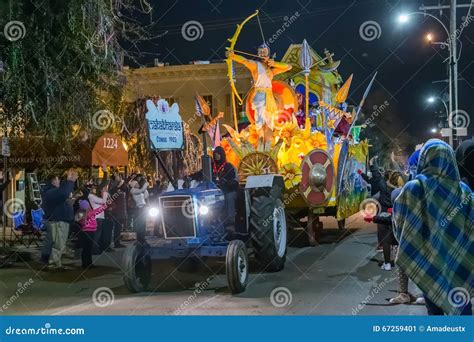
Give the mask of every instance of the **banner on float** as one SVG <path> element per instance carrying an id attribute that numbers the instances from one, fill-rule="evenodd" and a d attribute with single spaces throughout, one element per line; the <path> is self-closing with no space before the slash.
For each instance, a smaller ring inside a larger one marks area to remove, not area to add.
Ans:
<path id="1" fill-rule="evenodd" d="M 182 119 L 179 113 L 179 107 L 177 103 L 175 103 L 170 107 L 167 101 L 160 99 L 156 104 L 151 100 L 146 100 L 147 110 L 148 110 L 145 116 L 147 120 L 150 143 L 150 148 L 155 151 L 170 150 L 182 150 L 184 146 L 183 124 Z"/>

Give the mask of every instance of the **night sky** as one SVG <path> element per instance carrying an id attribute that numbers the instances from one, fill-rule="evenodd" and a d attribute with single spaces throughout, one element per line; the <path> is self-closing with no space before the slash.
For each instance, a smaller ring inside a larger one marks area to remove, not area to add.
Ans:
<path id="1" fill-rule="evenodd" d="M 408 23 L 401 25 L 396 21 L 401 12 L 408 13 L 418 11 L 423 1 L 399 1 L 377 0 L 366 1 L 334 0 L 297 0 L 285 1 L 277 0 L 255 1 L 205 0 L 150 0 L 154 7 L 153 20 L 153 32 L 166 34 L 140 47 L 144 53 L 141 63 L 152 66 L 154 57 L 171 64 L 187 64 L 192 60 L 218 60 L 224 58 L 226 39 L 234 35 L 235 25 L 259 8 L 264 35 L 267 40 L 281 28 L 286 18 L 298 12 L 299 16 L 270 46 L 280 60 L 290 43 L 301 43 L 304 38 L 322 56 L 325 48 L 335 53 L 335 60 L 342 60 L 339 72 L 344 80 L 353 72 L 354 76 L 349 102 L 353 104 L 358 103 L 374 71 L 379 71 L 376 83 L 364 109 L 365 113 L 370 116 L 375 106 L 379 106 L 388 101 L 388 105 L 375 120 L 376 127 L 369 133 L 410 144 L 421 142 L 432 136 L 430 129 L 437 126 L 436 114 L 445 113 L 442 103 L 428 104 L 426 99 L 429 95 L 442 96 L 448 91 L 447 83 L 431 83 L 447 79 L 447 67 L 443 62 L 448 56 L 448 50 L 428 44 L 425 37 L 428 32 L 433 33 L 436 41 L 445 41 L 447 37 L 442 28 L 434 19 L 420 15 L 411 16 Z M 463 46 L 459 66 L 460 78 L 465 79 L 459 82 L 459 108 L 472 115 L 474 107 L 474 21 L 464 29 L 460 40 Z M 253 53 L 262 40 L 257 20 L 253 19 L 244 27 L 235 48 Z M 184 40 L 181 30 L 183 24 L 192 20 L 198 21 L 203 27 L 202 37 L 194 41 Z M 372 40 L 362 38 L 360 32 L 361 25 L 372 20 L 380 29 Z M 429 13 L 439 16 L 449 28 L 449 12 L 445 10 L 441 18 L 438 10 Z M 458 9 L 458 28 L 468 8 Z M 424 5 L 437 5 L 438 0 L 423 0 Z M 471 122 L 469 135 L 474 134 L 474 123 Z M 468 4 L 470 0 L 459 0 L 458 3 Z"/>

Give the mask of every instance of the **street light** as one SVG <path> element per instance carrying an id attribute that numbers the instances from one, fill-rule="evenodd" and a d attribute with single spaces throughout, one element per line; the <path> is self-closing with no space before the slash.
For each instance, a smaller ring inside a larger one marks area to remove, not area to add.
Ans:
<path id="1" fill-rule="evenodd" d="M 435 134 L 436 133 L 439 131 L 435 128 L 432 128 L 431 131 L 431 133 Z"/>
<path id="2" fill-rule="evenodd" d="M 447 117 L 449 118 L 449 112 L 448 107 L 444 99 L 438 96 L 431 96 L 427 98 L 427 102 L 431 104 L 432 104 L 437 100 L 438 100 L 443 103 L 443 104 L 445 108 Z"/>
<path id="3" fill-rule="evenodd" d="M 444 107 L 445 107 L 448 124 L 448 127 L 450 127 L 449 122 L 449 112 L 448 107 L 444 99 L 438 96 L 431 96 L 427 98 L 427 102 L 431 104 L 432 104 L 437 100 L 443 103 Z M 453 145 L 453 137 L 452 130 L 449 136 L 449 143 L 452 147 Z M 432 132 L 435 133 L 437 132 Z"/>
<path id="4" fill-rule="evenodd" d="M 429 32 L 426 36 L 426 40 L 433 45 L 438 45 L 442 46 L 443 50 L 446 46 L 446 48 L 450 49 L 450 45 L 448 43 L 444 42 L 436 42 L 432 40 L 434 40 L 434 36 L 430 33 Z"/>
<path id="5" fill-rule="evenodd" d="M 454 53 L 455 44 L 455 40 L 451 39 L 451 35 L 448 29 L 444 23 L 440 19 L 433 15 L 429 13 L 425 12 L 413 12 L 406 14 L 402 14 L 398 17 L 398 21 L 403 24 L 407 22 L 410 16 L 415 15 L 419 15 L 428 16 L 433 19 L 437 21 L 443 28 L 448 38 L 446 42 L 432 42 L 433 37 L 431 34 L 427 35 L 427 39 L 434 45 L 440 45 L 448 48 L 449 54 L 449 68 L 448 66 L 449 74 L 449 110 L 447 110 L 449 120 L 449 113 L 453 113 L 456 117 L 457 107 L 457 92 L 456 88 L 453 95 L 453 75 L 455 80 L 457 79 L 457 75 L 455 74 L 455 70 L 457 61 Z M 453 139 L 451 135 L 450 140 L 451 146 L 454 146 L 451 142 L 452 138 Z M 453 102 L 455 105 L 455 109 L 453 112 Z"/>
<path id="6" fill-rule="evenodd" d="M 398 19 L 400 23 L 405 23 L 409 20 L 408 15 L 405 14 L 401 14 Z"/>

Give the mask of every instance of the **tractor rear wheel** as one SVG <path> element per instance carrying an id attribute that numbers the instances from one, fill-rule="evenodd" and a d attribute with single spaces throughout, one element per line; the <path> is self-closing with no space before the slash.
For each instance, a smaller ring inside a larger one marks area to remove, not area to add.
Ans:
<path id="1" fill-rule="evenodd" d="M 276 272 L 283 269 L 286 261 L 287 241 L 287 231 L 284 205 L 280 198 L 271 190 L 269 194 L 263 194 L 253 197 L 252 201 L 250 217 L 251 239 L 256 258 L 263 264 L 265 270 L 272 272 Z"/>
<path id="2" fill-rule="evenodd" d="M 152 267 L 150 255 L 148 254 L 147 249 L 144 245 L 136 241 L 133 245 L 129 245 L 124 252 L 123 261 L 123 270 L 124 272 L 123 279 L 127 289 L 134 293 L 146 291 L 151 280 L 151 275 Z"/>
<path id="3" fill-rule="evenodd" d="M 227 250 L 226 257 L 226 272 L 228 284 L 232 294 L 236 294 L 244 292 L 246 288 L 248 280 L 249 269 L 249 265 L 247 252 L 245 244 L 240 240 L 234 240 L 229 243 Z"/>

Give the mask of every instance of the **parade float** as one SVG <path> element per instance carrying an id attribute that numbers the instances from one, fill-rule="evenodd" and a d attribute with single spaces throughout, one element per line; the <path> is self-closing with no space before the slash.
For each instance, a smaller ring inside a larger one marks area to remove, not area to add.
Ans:
<path id="1" fill-rule="evenodd" d="M 257 11 L 239 25 L 228 47 L 227 59 L 235 119 L 235 103 L 245 104 L 246 114 L 250 123 L 243 131 L 223 124 L 230 136 L 220 142 L 227 154 L 227 158 L 238 170 L 239 178 L 243 184 L 250 175 L 279 174 L 283 176 L 285 185 L 284 200 L 289 225 L 298 226 L 307 218 L 306 228 L 310 245 L 317 242 L 322 226 L 319 216 L 335 216 L 340 229 L 344 227 L 345 219 L 359 211 L 360 205 L 367 195 L 367 189 L 357 171 L 365 171 L 368 152 L 368 143 L 359 139 L 362 126 L 355 125 L 365 100 L 375 79 L 374 75 L 359 105 L 349 106 L 347 100 L 352 80 L 352 75 L 344 82 L 337 70 L 341 62 L 333 60 L 333 55 L 325 49 L 325 57 L 320 56 L 305 42 L 291 45 L 280 63 L 270 58 L 270 49 L 265 43 L 261 45 L 256 55 L 236 50 L 235 45 L 244 24 L 258 15 Z M 233 65 L 234 61 L 248 67 L 254 80 L 252 90 L 242 99 L 237 93 L 234 82 Z"/>

